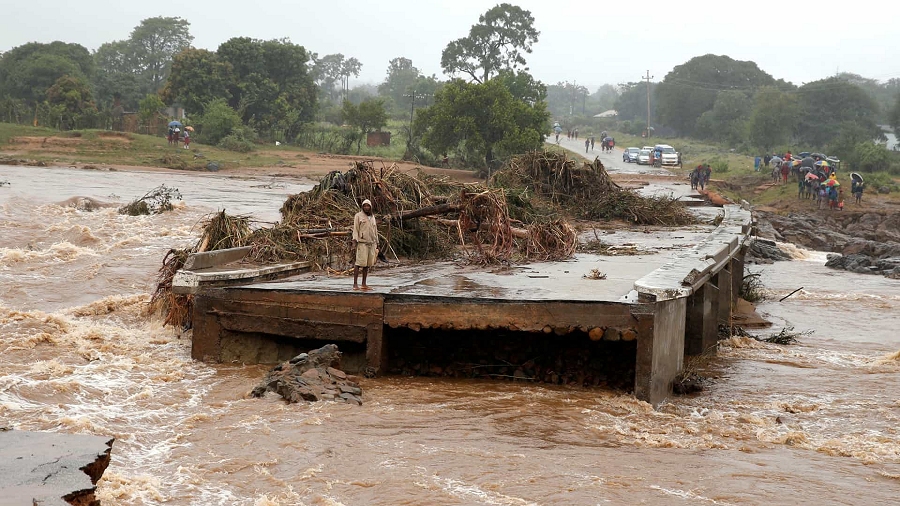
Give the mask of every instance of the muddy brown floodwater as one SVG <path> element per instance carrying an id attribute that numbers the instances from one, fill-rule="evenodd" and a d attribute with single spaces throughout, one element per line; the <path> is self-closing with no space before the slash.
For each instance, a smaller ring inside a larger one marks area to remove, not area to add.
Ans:
<path id="1" fill-rule="evenodd" d="M 783 347 L 740 337 L 727 342 L 705 372 L 714 378 L 707 392 L 673 400 L 656 411 L 624 392 L 515 383 L 391 377 L 364 381 L 365 403 L 361 408 L 333 403 L 287 405 L 277 398 L 244 398 L 264 373 L 264 366 L 208 365 L 190 360 L 190 339 L 143 316 L 155 271 L 168 247 L 192 244 L 198 219 L 220 208 L 273 221 L 286 194 L 307 188 L 296 181 L 166 173 L 103 173 L 76 170 L 2 167 L 0 176 L 13 184 L 0 189 L 0 425 L 23 429 L 115 435 L 112 461 L 97 491 L 104 505 L 470 505 L 723 504 L 894 504 L 900 490 L 900 296 L 897 281 L 825 269 L 823 254 L 796 250 L 796 260 L 757 268 L 773 296 L 806 287 L 783 303 L 765 302 L 759 308 L 780 326 L 816 331 L 795 346 Z M 77 195 L 123 203 L 162 182 L 179 187 L 186 198 L 174 212 L 152 217 L 121 217 L 111 208 L 86 213 L 56 204 Z"/>

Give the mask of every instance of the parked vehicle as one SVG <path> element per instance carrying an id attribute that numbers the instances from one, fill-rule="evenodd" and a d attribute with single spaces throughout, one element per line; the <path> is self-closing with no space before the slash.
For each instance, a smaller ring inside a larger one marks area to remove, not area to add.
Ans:
<path id="1" fill-rule="evenodd" d="M 641 149 L 638 155 L 637 160 L 638 165 L 648 165 L 651 163 L 650 161 L 652 149 L 647 148 Z"/>
<path id="2" fill-rule="evenodd" d="M 623 153 L 623 162 L 630 163 L 637 162 L 638 156 L 641 150 L 640 148 L 634 147 L 627 147 Z"/>
<path id="3" fill-rule="evenodd" d="M 660 144 L 654 147 L 661 152 L 661 157 L 660 164 L 663 166 L 678 166 L 678 154 L 672 146 L 663 144 Z"/>

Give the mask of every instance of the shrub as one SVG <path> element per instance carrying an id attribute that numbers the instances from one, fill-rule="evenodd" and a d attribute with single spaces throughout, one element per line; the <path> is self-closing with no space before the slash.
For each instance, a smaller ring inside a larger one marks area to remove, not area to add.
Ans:
<path id="1" fill-rule="evenodd" d="M 709 163 L 712 171 L 716 173 L 726 173 L 729 169 L 729 165 L 727 160 L 723 158 L 717 157 L 713 157 Z"/>
<path id="2" fill-rule="evenodd" d="M 224 99 L 215 99 L 208 103 L 202 116 L 199 121 L 203 141 L 207 144 L 214 145 L 218 144 L 226 137 L 232 134 L 232 131 L 242 126 L 242 121 L 240 116 L 235 110 L 230 107 Z"/>
<path id="3" fill-rule="evenodd" d="M 217 146 L 228 150 L 243 153 L 247 153 L 253 151 L 255 147 L 254 145 L 258 137 L 255 131 L 251 128 L 247 126 L 240 126 L 232 129 L 231 133 L 220 140 Z"/>

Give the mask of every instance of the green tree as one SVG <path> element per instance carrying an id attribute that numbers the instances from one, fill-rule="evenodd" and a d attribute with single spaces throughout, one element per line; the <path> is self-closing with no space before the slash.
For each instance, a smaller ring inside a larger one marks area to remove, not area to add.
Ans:
<path id="1" fill-rule="evenodd" d="M 857 145 L 849 161 L 851 166 L 862 171 L 872 172 L 886 170 L 891 167 L 892 159 L 891 153 L 882 145 L 881 145 L 868 140 Z"/>
<path id="2" fill-rule="evenodd" d="M 199 134 L 202 135 L 202 139 L 205 144 L 214 145 L 218 144 L 221 140 L 227 137 L 242 126 L 242 121 L 240 115 L 228 105 L 227 101 L 223 98 L 215 98 L 205 105 L 203 114 L 197 122 L 200 126 Z"/>
<path id="3" fill-rule="evenodd" d="M 549 114 L 543 101 L 530 105 L 515 98 L 500 78 L 483 83 L 467 83 L 458 79 L 447 84 L 436 94 L 434 105 L 417 113 L 414 130 L 421 132 L 423 145 L 434 153 L 445 153 L 458 149 L 476 153 L 488 167 L 496 166 L 496 154 L 507 155 L 540 148 L 543 142 L 543 136 L 549 126 Z"/>
<path id="4" fill-rule="evenodd" d="M 89 51 L 81 45 L 56 41 L 48 44 L 33 42 L 16 47 L 2 54 L 0 58 L 0 95 L 7 95 L 12 98 L 24 100 L 31 105 L 44 100 L 48 89 L 64 76 L 77 77 L 90 80 L 94 73 L 94 62 Z"/>
<path id="5" fill-rule="evenodd" d="M 620 93 L 615 102 L 615 108 L 618 114 L 618 119 L 625 121 L 632 121 L 637 120 L 642 121 L 645 125 L 647 117 L 647 86 L 646 82 L 629 82 L 631 83 L 620 84 L 619 89 Z M 650 83 L 650 94 L 652 99 L 650 105 L 651 118 L 657 118 L 657 113 L 655 96 L 658 83 Z"/>
<path id="6" fill-rule="evenodd" d="M 862 88 L 843 79 L 833 77 L 805 84 L 798 89 L 800 108 L 800 122 L 798 130 L 798 138 L 809 146 L 824 147 L 835 139 L 839 134 L 843 124 L 847 122 L 856 123 L 867 131 L 870 139 L 883 139 L 883 133 L 876 123 L 878 112 L 878 105 Z"/>
<path id="7" fill-rule="evenodd" d="M 312 72 L 313 77 L 323 93 L 323 98 L 335 102 L 344 99 L 349 89 L 349 76 L 358 76 L 361 70 L 362 64 L 354 57 L 347 58 L 341 53 L 323 56 L 320 60 L 315 53 L 312 58 L 314 62 Z M 336 88 L 340 82 L 340 91 Z"/>
<path id="8" fill-rule="evenodd" d="M 162 93 L 162 97 L 168 104 L 179 102 L 189 114 L 204 115 L 206 104 L 220 98 L 226 100 L 230 99 L 229 87 L 232 82 L 232 67 L 230 63 L 222 61 L 215 53 L 202 49 L 186 49 L 174 57 L 170 76 Z"/>
<path id="9" fill-rule="evenodd" d="M 452 76 L 462 73 L 470 76 L 472 80 L 481 83 L 486 82 L 502 70 L 514 70 L 527 65 L 523 54 L 530 54 L 541 33 L 534 28 L 534 19 L 531 12 L 507 3 L 502 3 L 490 9 L 479 17 L 479 22 L 471 27 L 468 36 L 450 42 L 442 52 L 441 65 L 445 73 Z"/>
<path id="10" fill-rule="evenodd" d="M 343 103 L 342 110 L 342 117 L 345 123 L 353 127 L 358 130 L 357 141 L 357 155 L 361 152 L 361 143 L 368 133 L 381 129 L 387 124 L 387 113 L 384 106 L 383 100 L 377 99 L 368 99 L 361 102 L 358 106 L 348 100 Z"/>
<path id="11" fill-rule="evenodd" d="M 190 47 L 193 37 L 190 33 L 190 23 L 186 20 L 176 17 L 154 17 L 145 19 L 131 32 L 129 39 L 130 49 L 133 53 L 138 75 L 142 75 L 149 88 L 150 92 L 158 91 L 168 77 L 173 57 L 178 53 Z"/>
<path id="12" fill-rule="evenodd" d="M 783 145 L 789 142 L 797 122 L 798 106 L 795 96 L 773 87 L 763 87 L 754 95 L 754 103 L 748 123 L 748 135 L 750 143 L 755 147 L 769 152 L 777 146 Z"/>
<path id="13" fill-rule="evenodd" d="M 165 108 L 165 104 L 159 97 L 157 94 L 148 94 L 139 102 L 139 116 L 143 123 L 147 124 L 160 115 L 160 111 Z"/>
<path id="14" fill-rule="evenodd" d="M 889 123 L 894 129 L 896 136 L 900 137 L 900 93 L 898 93 L 895 100 L 894 104 L 889 113 L 888 118 Z"/>
<path id="15" fill-rule="evenodd" d="M 60 128 L 65 130 L 82 127 L 92 126 L 96 119 L 97 111 L 88 82 L 84 78 L 76 76 L 61 76 L 47 91 L 47 103 L 52 107 L 58 107 L 61 112 L 60 123 Z"/>
<path id="16" fill-rule="evenodd" d="M 677 66 L 667 74 L 656 90 L 655 98 L 658 102 L 658 118 L 660 123 L 673 128 L 681 135 L 693 135 L 697 125 L 697 121 L 703 113 L 712 110 L 719 92 L 728 90 L 752 93 L 762 86 L 773 86 L 777 84 L 774 78 L 761 70 L 753 61 L 739 61 L 726 56 L 708 54 L 703 56 L 696 57 L 681 65 Z"/>
<path id="17" fill-rule="evenodd" d="M 378 92 L 382 97 L 389 98 L 398 111 L 406 111 L 411 105 L 412 97 L 410 96 L 415 90 L 417 82 L 421 75 L 419 69 L 414 66 L 412 60 L 402 57 L 397 57 L 390 61 L 387 71 L 387 75 L 385 79 L 378 87 Z"/>
<path id="18" fill-rule="evenodd" d="M 135 110 L 140 100 L 149 93 L 149 88 L 143 84 L 136 70 L 137 65 L 130 41 L 116 41 L 102 44 L 93 55 L 96 67 L 94 82 L 95 94 L 98 101 L 105 108 L 111 107 L 114 102 L 118 100 L 124 109 Z"/>
<path id="19" fill-rule="evenodd" d="M 303 121 L 311 121 L 315 111 L 316 89 L 308 69 L 309 56 L 304 47 L 292 43 L 286 39 L 265 41 L 241 37 L 231 39 L 220 45 L 216 53 L 220 61 L 227 63 L 233 69 L 228 87 L 230 97 L 229 105 L 240 113 L 245 123 L 265 133 L 274 133 L 277 129 L 284 137 L 293 138 Z"/>
<path id="20" fill-rule="evenodd" d="M 751 100 L 744 91 L 724 91 L 718 93 L 712 110 L 703 113 L 697 121 L 696 133 L 699 137 L 721 141 L 736 145 L 744 141 L 746 137 L 746 124 L 753 105 Z"/>

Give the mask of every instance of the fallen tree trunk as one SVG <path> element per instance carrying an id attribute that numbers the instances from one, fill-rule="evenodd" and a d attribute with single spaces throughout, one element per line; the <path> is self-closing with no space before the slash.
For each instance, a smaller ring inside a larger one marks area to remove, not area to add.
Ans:
<path id="1" fill-rule="evenodd" d="M 510 227 L 511 234 L 517 238 L 524 239 L 528 239 L 528 230 L 526 229 Z M 439 218 L 435 220 L 440 224 L 447 226 L 455 227 L 460 228 L 459 220 L 453 220 L 447 219 Z M 488 224 L 483 223 L 480 225 L 480 229 L 485 230 L 489 228 Z"/>
<path id="2" fill-rule="evenodd" d="M 458 204 L 446 203 L 433 206 L 425 207 L 419 209 L 407 211 L 401 211 L 390 216 L 394 220 L 400 220 L 417 218 L 427 216 L 445 214 L 459 211 L 460 207 Z"/>

